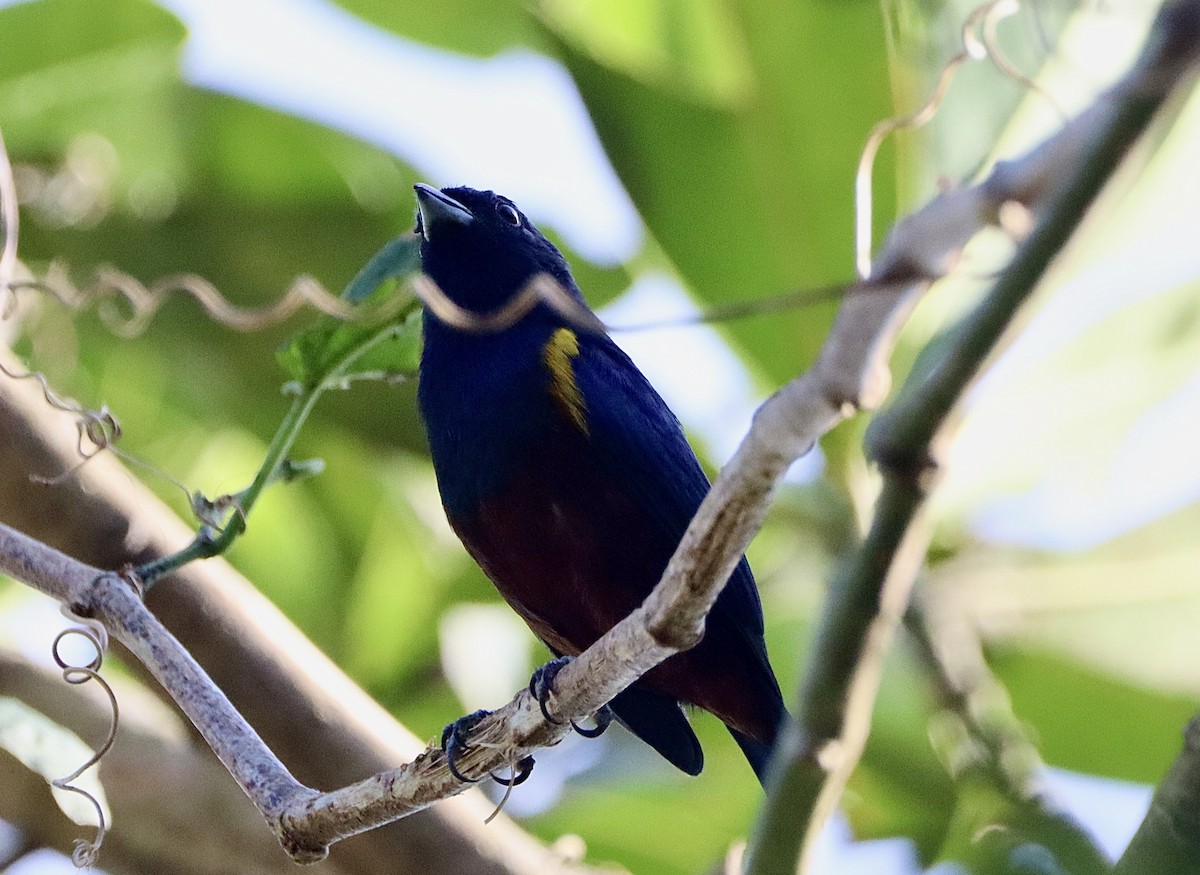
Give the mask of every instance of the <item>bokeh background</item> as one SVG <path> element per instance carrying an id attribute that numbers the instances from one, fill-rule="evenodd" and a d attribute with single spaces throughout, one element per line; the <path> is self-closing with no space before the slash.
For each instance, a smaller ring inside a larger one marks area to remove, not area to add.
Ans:
<path id="1" fill-rule="evenodd" d="M 21 198 L 20 260 L 34 273 L 82 284 L 103 264 L 147 282 L 172 273 L 200 273 L 241 306 L 271 302 L 301 273 L 339 290 L 381 244 L 412 227 L 414 181 L 493 188 L 510 196 L 567 252 L 583 289 L 610 324 L 628 327 L 853 278 L 853 172 L 868 131 L 878 119 L 917 108 L 959 41 L 970 3 L 734 0 L 465 0 L 453 3 L 298 0 L 38 0 L 0 3 L 0 121 Z M 1020 333 L 969 397 L 936 500 L 937 537 L 922 592 L 983 636 L 987 657 L 1046 761 L 1046 788 L 1115 855 L 1129 838 L 1200 700 L 1198 576 L 1200 356 L 1197 139 L 1200 102 L 1188 99 L 1135 157 L 1048 280 Z M 463 712 L 504 703 L 546 656 L 461 549 L 443 521 L 410 384 L 359 384 L 323 399 L 296 452 L 326 460 L 323 476 L 270 491 L 229 558 L 310 637 L 418 735 L 431 738 Z M 208 319 L 190 299 L 170 300 L 139 337 L 117 337 L 92 309 L 74 313 L 43 295 L 23 293 L 17 315 L 0 324 L 4 338 L 63 393 L 121 416 L 124 450 L 210 496 L 248 483 L 287 404 L 274 352 L 307 317 L 246 337 Z M 1015 81 L 987 60 L 964 67 L 932 126 L 886 146 L 873 176 L 877 227 L 1051 131 L 1127 66 L 1155 6 L 1138 0 L 1029 5 L 999 27 L 1003 54 L 1039 86 Z M 761 796 L 751 774 L 717 721 L 696 716 L 709 763 L 702 778 L 688 781 L 620 732 L 549 751 L 507 809 L 546 841 L 577 833 L 594 861 L 614 861 L 640 873 L 704 872 L 748 827 Z M 963 797 L 930 739 L 938 704 L 920 660 L 903 637 L 890 657 L 869 747 L 819 859 L 820 872 L 915 872 L 940 861 Z M 730 455 L 761 398 L 812 363 L 837 304 L 828 300 L 711 326 L 621 331 L 615 335 L 674 406 L 711 471 Z M 876 486 L 861 451 L 864 416 L 833 431 L 794 471 L 749 555 L 762 589 L 770 651 L 785 691 L 795 689 L 829 572 L 854 543 Z M 936 333 L 972 302 L 1013 243 L 996 232 L 973 242 L 954 280 L 940 285 L 912 318 L 894 360 L 897 382 Z M 50 603 L 11 582 L 0 582 L 0 644 L 44 663 L 60 619 Z M 14 829 L 0 832 L 0 872 L 55 872 L 67 860 L 24 846 Z M 138 472 L 184 515 L 183 493 L 166 477 Z"/>

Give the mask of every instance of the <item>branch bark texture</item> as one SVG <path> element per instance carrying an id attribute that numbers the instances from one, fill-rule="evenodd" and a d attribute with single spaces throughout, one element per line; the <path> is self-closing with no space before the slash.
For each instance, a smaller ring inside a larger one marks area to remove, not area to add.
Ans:
<path id="1" fill-rule="evenodd" d="M 1142 875 L 1146 873 L 1177 873 L 1181 875 L 1200 873 L 1200 715 L 1192 720 L 1184 734 L 1184 748 L 1156 790 L 1146 817 L 1115 867 L 1114 875 Z"/>

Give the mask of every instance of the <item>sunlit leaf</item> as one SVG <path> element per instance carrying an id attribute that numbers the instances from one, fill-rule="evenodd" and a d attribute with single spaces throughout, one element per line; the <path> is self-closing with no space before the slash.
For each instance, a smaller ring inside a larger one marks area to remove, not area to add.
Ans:
<path id="1" fill-rule="evenodd" d="M 13 697 L 0 697 L 0 747 L 51 783 L 72 773 L 93 756 L 93 750 L 74 733 Z M 95 826 L 97 812 L 92 803 L 78 793 L 52 788 L 55 800 L 64 813 L 77 824 Z M 112 817 L 99 779 L 94 769 L 76 778 L 71 784 L 91 795 L 101 807 L 107 824 L 111 824 Z"/>
<path id="2" fill-rule="evenodd" d="M 512 47 L 536 45 L 540 35 L 531 25 L 527 4 L 513 0 L 460 0 L 454 3 L 400 2 L 393 0 L 337 0 L 339 5 L 373 23 L 414 40 L 452 50 L 479 55 L 491 55 Z"/>
<path id="3" fill-rule="evenodd" d="M 1031 727 L 1043 755 L 1051 765 L 1088 773 L 1135 781 L 1156 782 L 1179 751 L 1182 728 L 1200 708 L 1197 698 L 1166 694 L 1127 683 L 1068 658 L 1042 651 L 1005 648 L 993 657 L 993 666 L 1011 694 L 1015 713 Z"/>
<path id="4" fill-rule="evenodd" d="M 714 0 L 549 0 L 540 8 L 543 19 L 573 45 L 601 63 L 648 84 L 686 93 L 699 100 L 719 104 L 739 102 L 753 85 L 745 47 L 728 3 Z"/>
<path id="5" fill-rule="evenodd" d="M 84 0 L 45 0 L 0 8 L 0 32 L 7 36 L 0 58 L 0 111 L 7 145 L 15 162 L 34 162 L 25 177 L 37 196 L 29 198 L 29 209 L 60 225 L 91 225 L 112 211 L 154 215 L 162 210 L 161 190 L 177 190 L 182 172 L 183 134 L 173 111 L 174 100 L 182 88 L 177 74 L 184 28 L 173 16 L 146 0 L 113 0 L 101 4 Z"/>

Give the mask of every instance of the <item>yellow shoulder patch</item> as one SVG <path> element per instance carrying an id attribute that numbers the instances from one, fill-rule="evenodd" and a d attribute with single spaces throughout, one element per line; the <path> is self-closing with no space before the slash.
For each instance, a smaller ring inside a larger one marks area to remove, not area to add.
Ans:
<path id="1" fill-rule="evenodd" d="M 543 349 L 543 359 L 551 376 L 549 389 L 552 396 L 561 406 L 565 414 L 586 434 L 588 430 L 585 415 L 585 406 L 583 398 L 575 378 L 572 361 L 579 353 L 578 339 L 575 333 L 567 328 L 558 328 Z"/>

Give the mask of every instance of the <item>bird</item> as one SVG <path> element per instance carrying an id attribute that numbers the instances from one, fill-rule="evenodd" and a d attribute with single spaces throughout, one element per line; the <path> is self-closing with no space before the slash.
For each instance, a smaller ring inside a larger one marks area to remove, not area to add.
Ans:
<path id="1" fill-rule="evenodd" d="M 627 354 L 604 331 L 578 327 L 580 321 L 541 300 L 511 324 L 482 330 L 486 315 L 500 312 L 538 274 L 548 274 L 597 325 L 563 255 L 510 199 L 491 191 L 416 184 L 417 221 L 422 271 L 460 311 L 480 317 L 474 325 L 435 316 L 426 300 L 417 399 L 448 524 L 503 597 L 556 657 L 575 657 L 642 604 L 660 578 L 711 485 L 674 414 Z M 614 718 L 681 771 L 698 776 L 704 765 L 704 754 L 683 706 L 695 706 L 723 720 L 760 782 L 764 781 L 772 747 L 787 712 L 766 650 L 762 606 L 751 569 L 743 556 L 707 617 L 705 634 L 695 647 L 666 659 L 607 705 Z"/>

